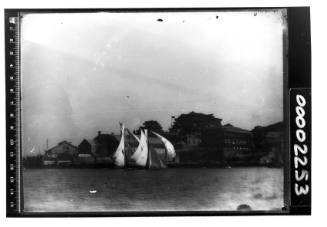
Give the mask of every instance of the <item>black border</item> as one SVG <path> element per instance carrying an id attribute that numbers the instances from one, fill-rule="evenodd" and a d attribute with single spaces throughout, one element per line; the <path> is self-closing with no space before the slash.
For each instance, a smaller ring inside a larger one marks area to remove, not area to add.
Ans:
<path id="1" fill-rule="evenodd" d="M 24 198 L 21 189 L 23 184 L 22 180 L 18 182 L 17 175 L 19 175 L 19 179 L 22 179 L 22 169 L 16 167 L 21 167 L 21 156 L 16 154 L 21 146 L 20 141 L 20 132 L 17 128 L 17 124 L 21 125 L 20 116 L 17 116 L 17 108 L 20 112 L 20 105 L 18 105 L 21 98 L 19 88 L 17 91 L 17 80 L 19 81 L 20 68 L 19 64 L 20 54 L 19 50 L 21 46 L 16 44 L 16 36 L 16 32 L 20 33 L 18 22 L 14 25 L 9 23 L 9 17 L 17 17 L 19 11 L 5 11 L 5 52 L 6 90 L 5 88 L 6 94 L 6 156 L 7 160 L 6 165 L 6 178 L 7 182 L 6 199 L 7 216 L 16 212 L 16 210 L 21 210 L 23 201 L 18 198 Z M 11 139 L 15 140 L 14 145 L 9 144 Z M 10 88 L 15 88 L 15 93 L 10 92 Z M 9 41 L 10 37 L 14 39 L 14 44 Z M 14 170 L 11 171 L 10 164 L 14 165 Z M 14 51 L 14 56 L 10 55 L 9 51 Z M 10 113 L 14 113 L 15 117 L 10 117 Z M 14 152 L 14 156 L 10 157 L 10 152 Z M 14 64 L 14 68 L 10 68 L 10 64 Z M 11 101 L 15 101 L 15 105 L 10 104 Z M 10 126 L 14 126 L 14 130 L 10 129 Z M 15 79 L 10 80 L 10 75 Z M 12 202 L 15 207 L 10 207 Z M 14 194 L 10 194 L 11 190 L 13 190 Z M 10 30 L 11 26 L 15 30 Z M 13 178 L 13 182 L 9 181 Z"/>
<path id="2" fill-rule="evenodd" d="M 109 12 L 122 13 L 131 12 L 135 13 L 154 12 L 194 12 L 231 11 L 262 10 L 287 9 L 288 33 L 288 48 L 287 59 L 283 62 L 288 64 L 284 69 L 284 73 L 289 77 L 285 80 L 287 90 L 284 94 L 284 109 L 286 125 L 286 131 L 290 134 L 289 119 L 290 103 L 288 102 L 289 98 L 289 90 L 292 88 L 307 88 L 311 89 L 311 51 L 310 28 L 310 7 L 259 7 L 211 8 L 205 7 L 203 8 L 114 8 L 108 9 L 104 8 L 82 9 L 62 9 L 58 8 L 52 9 L 5 9 L 5 35 L 6 87 L 6 121 L 7 165 L 7 217 L 109 217 L 124 217 L 165 216 L 216 216 L 227 215 L 231 216 L 256 215 L 286 215 L 311 214 L 311 198 L 305 209 L 292 208 L 292 200 L 285 212 L 275 211 L 252 211 L 248 212 L 232 211 L 166 211 L 118 212 L 94 212 L 90 213 L 84 212 L 66 212 L 62 213 L 58 212 L 24 212 L 20 213 L 14 212 L 10 212 L 9 205 L 9 190 L 10 186 L 9 179 L 9 164 L 11 160 L 9 156 L 9 152 L 10 148 L 9 141 L 12 132 L 9 129 L 10 120 L 9 115 L 11 106 L 9 104 L 10 95 L 9 90 L 10 83 L 9 79 L 10 69 L 8 64 L 11 60 L 9 55 L 8 26 L 8 17 L 22 13 L 78 13 L 101 12 Z M 285 173 L 285 185 L 289 186 L 291 173 Z M 285 194 L 292 194 L 289 188 L 285 188 Z M 286 154 L 286 160 L 289 161 L 289 154 Z M 288 149 L 288 137 L 285 145 Z M 287 162 L 288 168 L 290 168 L 289 162 Z M 285 172 L 288 172 L 286 167 Z"/>
<path id="3" fill-rule="evenodd" d="M 289 80 L 288 88 L 311 88 L 311 47 L 310 24 L 310 7 L 296 7 L 294 8 L 288 8 L 288 16 L 289 44 Z"/>
<path id="4" fill-rule="evenodd" d="M 311 143 L 312 140 L 311 135 L 311 69 L 311 47 L 310 24 L 310 11 L 309 7 L 288 8 L 289 50 L 288 59 L 289 75 L 288 80 L 289 97 L 290 105 L 288 106 L 290 115 L 289 128 L 290 132 L 289 133 L 291 145 L 289 152 L 290 156 L 290 186 L 289 190 L 291 190 L 290 195 L 291 202 L 290 207 L 290 214 L 311 214 L 311 194 L 312 190 L 311 177 L 311 154 L 312 156 Z M 307 99 L 306 114 L 307 125 L 305 129 L 307 136 L 307 143 L 309 150 L 307 156 L 309 160 L 307 168 L 309 171 L 309 184 L 310 190 L 309 195 L 300 197 L 295 196 L 293 188 L 295 181 L 294 171 L 295 171 L 293 164 L 294 154 L 292 148 L 295 141 L 294 130 L 296 129 L 295 124 L 295 91 L 303 95 Z"/>

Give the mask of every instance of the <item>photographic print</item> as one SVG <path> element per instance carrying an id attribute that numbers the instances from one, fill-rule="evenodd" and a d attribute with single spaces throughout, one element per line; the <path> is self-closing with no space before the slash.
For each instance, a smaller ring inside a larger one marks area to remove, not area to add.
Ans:
<path id="1" fill-rule="evenodd" d="M 27 213 L 94 212 L 122 213 L 127 212 L 253 212 L 285 212 L 285 177 L 287 131 L 284 95 L 287 78 L 287 38 L 288 32 L 287 13 L 286 9 L 235 9 L 231 10 L 121 11 L 75 12 L 24 12 L 20 14 L 21 135 L 22 185 L 23 211 Z"/>

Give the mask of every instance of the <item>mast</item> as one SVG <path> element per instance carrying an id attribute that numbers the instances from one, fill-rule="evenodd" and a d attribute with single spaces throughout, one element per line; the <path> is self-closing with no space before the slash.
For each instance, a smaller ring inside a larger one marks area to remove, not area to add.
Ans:
<path id="1" fill-rule="evenodd" d="M 148 158 L 147 156 L 148 162 L 148 169 L 152 168 L 151 167 L 151 150 L 149 146 L 149 142 L 148 137 L 147 129 L 145 129 L 146 143 L 147 143 L 148 151 Z"/>
<path id="2" fill-rule="evenodd" d="M 165 161 L 167 161 L 168 157 L 167 149 L 165 145 Z"/>
<path id="3" fill-rule="evenodd" d="M 126 142 L 124 138 L 124 148 L 123 152 L 124 156 L 124 165 L 125 163 L 124 167 L 128 168 L 128 162 L 127 155 Z M 125 135 L 124 136 L 125 138 Z"/>

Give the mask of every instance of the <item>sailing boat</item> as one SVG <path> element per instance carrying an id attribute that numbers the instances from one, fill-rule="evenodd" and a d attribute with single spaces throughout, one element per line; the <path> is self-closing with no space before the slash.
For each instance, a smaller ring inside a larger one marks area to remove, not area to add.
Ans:
<path id="1" fill-rule="evenodd" d="M 148 149 L 148 145 L 147 130 L 144 131 L 146 132 L 141 131 L 141 135 L 139 140 L 139 144 L 135 152 L 134 153 L 131 157 L 132 160 L 134 161 L 136 166 L 146 167 L 148 159 L 148 153 L 149 153 Z"/>
<path id="2" fill-rule="evenodd" d="M 125 165 L 125 138 L 124 134 L 125 132 L 125 127 L 122 123 L 121 125 L 121 137 L 120 142 L 113 156 L 114 162 L 115 165 L 119 167 L 124 167 Z"/>
<path id="3" fill-rule="evenodd" d="M 138 141 L 138 145 L 134 153 L 128 157 L 126 150 L 125 143 L 126 142 L 124 136 L 125 129 L 124 125 L 121 125 L 121 137 L 119 145 L 116 150 L 113 156 L 114 158 L 114 164 L 119 167 L 123 167 L 130 166 L 146 168 L 166 168 L 165 164 L 161 157 L 157 153 L 153 147 L 149 144 L 148 139 L 148 135 L 147 130 L 141 130 L 141 134 L 139 139 L 135 134 L 132 134 L 136 141 Z M 162 141 L 165 147 L 166 160 L 169 159 L 173 159 L 176 155 L 174 147 L 171 142 L 162 136 L 152 131 L 151 132 L 155 135 Z M 128 129 L 126 130 L 130 133 Z"/>
<path id="4" fill-rule="evenodd" d="M 131 166 L 146 167 L 148 162 L 148 148 L 147 135 L 147 131 L 143 132 L 142 130 L 140 140 L 134 133 L 135 138 L 138 142 L 138 146 L 134 153 L 129 157 L 128 156 L 127 148 L 125 144 L 126 143 L 125 138 L 125 127 L 122 123 L 121 125 L 121 138 L 118 146 L 116 150 L 113 155 L 113 158 L 115 166 L 120 167 L 125 167 L 129 164 L 131 164 Z M 128 128 L 127 131 L 129 132 Z M 128 162 L 131 161 L 131 163 Z"/>

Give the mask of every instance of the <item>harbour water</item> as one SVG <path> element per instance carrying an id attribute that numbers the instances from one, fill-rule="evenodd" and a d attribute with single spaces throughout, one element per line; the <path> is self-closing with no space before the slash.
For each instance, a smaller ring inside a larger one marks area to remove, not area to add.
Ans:
<path id="1" fill-rule="evenodd" d="M 128 169 L 24 169 L 24 208 L 26 212 L 69 212 L 73 211 L 84 212 L 119 211 L 225 211 L 236 210 L 239 205 L 246 204 L 253 210 L 280 210 L 284 206 L 283 191 L 283 169 L 260 167 L 244 167 L 240 168 L 176 168 L 156 170 Z"/>

